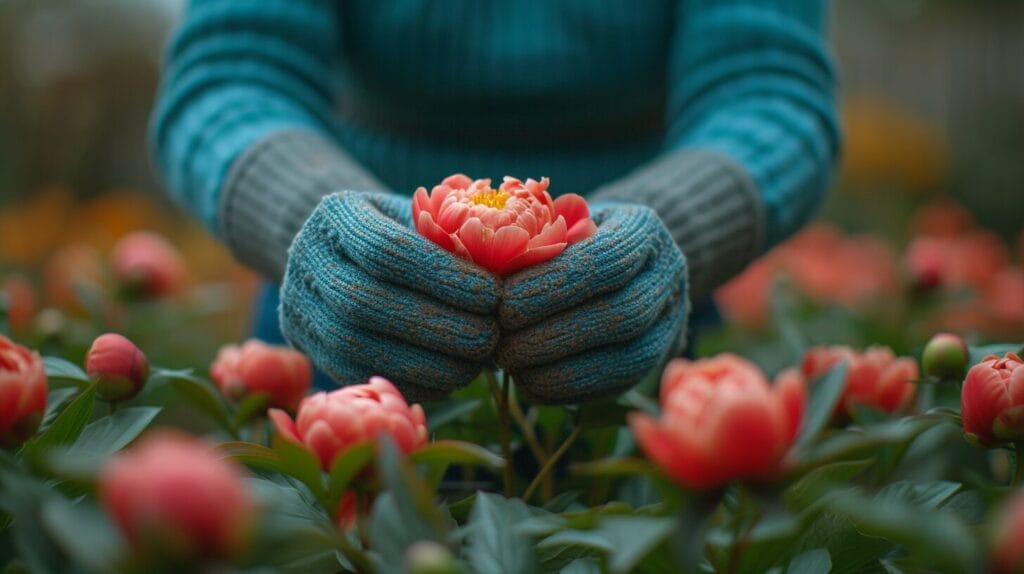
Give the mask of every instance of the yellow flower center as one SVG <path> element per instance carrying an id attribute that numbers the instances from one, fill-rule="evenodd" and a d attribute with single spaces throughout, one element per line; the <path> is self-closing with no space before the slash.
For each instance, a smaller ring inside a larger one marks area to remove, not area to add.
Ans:
<path id="1" fill-rule="evenodd" d="M 478 192 L 468 198 L 473 204 L 485 206 L 496 209 L 503 209 L 510 197 L 510 195 L 502 191 L 492 189 Z"/>

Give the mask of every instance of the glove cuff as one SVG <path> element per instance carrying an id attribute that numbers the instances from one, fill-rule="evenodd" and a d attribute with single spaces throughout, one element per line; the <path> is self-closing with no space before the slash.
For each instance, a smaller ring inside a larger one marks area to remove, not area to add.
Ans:
<path id="1" fill-rule="evenodd" d="M 709 151 L 689 149 L 670 153 L 617 181 L 598 189 L 587 198 L 594 204 L 611 200 L 628 201 L 649 206 L 658 214 L 687 259 L 690 278 L 690 297 L 698 301 L 740 271 L 761 252 L 765 243 L 765 217 L 763 204 L 756 187 L 743 168 L 724 155 Z"/>
<path id="2" fill-rule="evenodd" d="M 287 259 L 287 251 L 298 231 L 323 196 L 340 189 L 383 189 L 383 185 L 326 137 L 311 131 L 289 130 L 274 133 L 256 143 L 236 160 L 228 174 L 221 192 L 218 210 L 218 227 L 228 246 L 238 259 L 273 280 L 281 280 Z"/>

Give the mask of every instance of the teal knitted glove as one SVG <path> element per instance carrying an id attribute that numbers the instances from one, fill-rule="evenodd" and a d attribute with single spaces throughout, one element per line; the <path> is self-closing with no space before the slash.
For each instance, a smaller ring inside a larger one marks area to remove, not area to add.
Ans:
<path id="1" fill-rule="evenodd" d="M 688 311 L 685 259 L 655 212 L 639 205 L 615 204 L 593 207 L 597 232 L 590 238 L 568 247 L 560 256 L 507 278 L 498 312 L 502 335 L 496 356 L 498 364 L 512 375 L 518 388 L 530 401 L 545 403 L 577 402 L 620 391 L 634 385 L 670 356 L 681 350 Z"/>
<path id="2" fill-rule="evenodd" d="M 382 375 L 393 381 L 411 401 L 442 397 L 472 380 L 492 357 L 498 335 L 496 312 L 500 291 L 498 279 L 484 270 L 449 253 L 426 240 L 412 228 L 410 199 L 390 194 L 343 192 L 325 197 L 302 227 L 291 248 L 281 289 L 281 324 L 284 337 L 309 356 L 315 365 L 341 384 L 363 383 L 371 375 Z"/>

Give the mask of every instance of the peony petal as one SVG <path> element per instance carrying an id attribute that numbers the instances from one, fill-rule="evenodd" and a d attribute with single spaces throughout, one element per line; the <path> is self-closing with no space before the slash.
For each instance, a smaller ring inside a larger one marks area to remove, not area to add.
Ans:
<path id="1" fill-rule="evenodd" d="M 568 228 L 571 228 L 579 222 L 589 219 L 590 217 L 589 207 L 584 198 L 577 194 L 569 193 L 560 196 L 554 200 L 554 207 L 556 215 L 564 217 Z"/>
<path id="2" fill-rule="evenodd" d="M 785 437 L 787 430 L 779 411 L 773 411 L 771 398 L 764 392 L 749 392 L 737 390 L 727 390 L 716 393 L 709 403 L 710 412 L 703 432 L 707 433 L 709 452 L 715 453 L 720 473 L 725 477 L 754 478 L 768 474 L 774 470 L 789 445 Z"/>
<path id="3" fill-rule="evenodd" d="M 284 411 L 280 409 L 270 409 L 266 412 L 271 420 L 280 436 L 285 439 L 302 445 L 302 442 L 295 421 Z"/>
<path id="4" fill-rule="evenodd" d="M 777 375 L 773 391 L 780 401 L 782 405 L 786 421 L 786 437 L 791 444 L 798 434 L 806 406 L 806 385 L 804 379 L 796 369 L 786 369 Z"/>
<path id="5" fill-rule="evenodd" d="M 577 222 L 570 227 L 567 232 L 566 239 L 567 243 L 571 245 L 588 238 L 594 235 L 597 231 L 597 227 L 593 220 L 588 218 Z"/>
<path id="6" fill-rule="evenodd" d="M 451 235 L 447 233 L 439 226 L 435 222 L 431 215 L 428 211 L 422 211 L 417 221 L 417 229 L 421 235 L 442 248 L 450 252 L 457 252 L 456 246 Z"/>
<path id="7" fill-rule="evenodd" d="M 976 436 L 983 444 L 990 445 L 995 441 L 992 432 L 992 425 L 998 415 L 1011 406 L 1008 389 L 997 370 L 983 364 L 979 364 L 972 368 L 967 375 L 962 389 L 961 398 L 962 421 L 965 432 Z"/>
<path id="8" fill-rule="evenodd" d="M 916 361 L 905 357 L 896 360 L 883 371 L 879 380 L 875 404 L 870 405 L 881 409 L 887 412 L 895 412 L 901 409 L 914 394 L 916 387 L 912 381 L 916 380 L 919 375 Z"/>
<path id="9" fill-rule="evenodd" d="M 499 275 L 505 275 L 511 264 L 526 250 L 529 240 L 529 233 L 517 226 L 507 226 L 499 229 L 492 238 L 490 269 Z"/>
<path id="10" fill-rule="evenodd" d="M 510 261 L 504 269 L 503 275 L 506 276 L 523 269 L 551 259 L 562 253 L 566 247 L 566 243 L 558 243 L 535 248 L 529 248 L 517 257 Z"/>
<path id="11" fill-rule="evenodd" d="M 455 189 L 463 190 L 468 188 L 473 184 L 473 180 L 464 174 L 460 173 L 456 173 L 447 177 L 442 181 L 442 185 Z"/>
<path id="12" fill-rule="evenodd" d="M 530 239 L 529 248 L 537 248 L 560 243 L 569 244 L 566 240 L 566 224 L 564 218 L 558 217 L 556 220 L 544 226 L 540 233 Z"/>
<path id="13" fill-rule="evenodd" d="M 484 225 L 478 217 L 470 217 L 459 230 L 457 235 L 466 249 L 471 261 L 485 268 L 490 269 L 491 257 L 491 245 L 494 235 L 494 231 Z"/>
<path id="14" fill-rule="evenodd" d="M 627 419 L 638 444 L 645 455 L 677 481 L 685 486 L 693 488 L 704 488 L 716 486 L 720 479 L 695 443 L 686 436 L 671 432 L 647 414 L 631 413 Z"/>
<path id="15" fill-rule="evenodd" d="M 452 201 L 445 204 L 435 219 L 438 226 L 447 234 L 455 233 L 461 226 L 469 216 L 470 211 L 469 206 L 464 203 L 456 201 Z"/>
<path id="16" fill-rule="evenodd" d="M 418 221 L 420 217 L 420 213 L 424 211 L 430 211 L 430 199 L 427 190 L 423 187 L 419 187 L 414 194 L 412 206 L 413 214 L 413 221 Z"/>

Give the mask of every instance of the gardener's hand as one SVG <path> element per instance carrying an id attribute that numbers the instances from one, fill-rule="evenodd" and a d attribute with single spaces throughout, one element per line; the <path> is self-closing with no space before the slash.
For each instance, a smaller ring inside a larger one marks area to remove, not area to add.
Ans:
<path id="1" fill-rule="evenodd" d="M 560 256 L 507 278 L 499 314 L 502 336 L 498 346 L 497 362 L 513 376 L 517 386 L 529 400 L 545 403 L 575 402 L 621 391 L 635 384 L 668 357 L 681 351 L 688 310 L 686 291 L 686 264 L 683 255 L 654 211 L 638 205 L 617 204 L 595 208 L 594 219 L 598 227 L 593 236 L 567 248 Z"/>
<path id="2" fill-rule="evenodd" d="M 498 279 L 479 267 L 458 258 L 424 239 L 412 228 L 410 200 L 390 194 L 345 191 L 325 197 L 301 229 L 291 248 L 281 291 L 281 322 L 284 335 L 320 368 L 342 385 L 365 382 L 370 375 L 382 375 L 393 381 L 411 401 L 443 396 L 474 379 L 494 351 L 498 335 L 495 317 L 500 291 Z"/>

